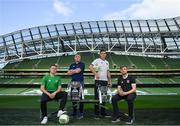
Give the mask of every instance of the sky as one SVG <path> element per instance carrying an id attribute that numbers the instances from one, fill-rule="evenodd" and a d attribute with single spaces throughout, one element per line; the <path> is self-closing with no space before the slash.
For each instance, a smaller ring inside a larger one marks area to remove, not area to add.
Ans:
<path id="1" fill-rule="evenodd" d="M 108 20 L 119 20 L 142 19 L 151 19 L 168 18 L 180 16 L 180 0 L 0 0 L 0 35 L 2 35 L 19 30 L 37 26 L 48 25 L 53 24 L 68 23 L 85 21 Z"/>

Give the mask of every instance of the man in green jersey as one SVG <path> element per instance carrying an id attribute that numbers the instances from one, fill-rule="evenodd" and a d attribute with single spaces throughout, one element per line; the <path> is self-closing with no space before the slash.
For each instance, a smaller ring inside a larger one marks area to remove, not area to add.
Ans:
<path id="1" fill-rule="evenodd" d="M 57 70 L 57 66 L 55 65 L 51 65 L 50 68 L 50 72 L 49 74 L 44 76 L 42 80 L 42 83 L 40 89 L 43 93 L 41 97 L 41 106 L 42 118 L 43 116 L 41 123 L 42 124 L 46 124 L 48 120 L 47 113 L 47 102 L 51 100 L 57 100 L 61 99 L 60 102 L 59 110 L 57 114 L 57 118 L 58 117 L 62 114 L 66 112 L 62 110 L 64 109 L 67 99 L 67 93 L 63 91 L 62 92 L 61 83 L 61 79 L 60 77 L 56 75 Z"/>

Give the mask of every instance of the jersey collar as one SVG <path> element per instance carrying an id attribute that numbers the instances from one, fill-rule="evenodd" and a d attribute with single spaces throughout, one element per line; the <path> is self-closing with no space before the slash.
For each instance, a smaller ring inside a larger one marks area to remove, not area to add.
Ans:
<path id="1" fill-rule="evenodd" d="M 104 60 L 100 58 L 98 58 L 102 61 L 106 61 L 106 59 Z"/>
<path id="2" fill-rule="evenodd" d="M 122 78 L 125 79 L 129 76 L 128 75 L 127 73 L 124 77 L 122 74 Z"/>
<path id="3" fill-rule="evenodd" d="M 52 77 L 53 77 L 56 76 L 50 73 L 48 74 Z"/>

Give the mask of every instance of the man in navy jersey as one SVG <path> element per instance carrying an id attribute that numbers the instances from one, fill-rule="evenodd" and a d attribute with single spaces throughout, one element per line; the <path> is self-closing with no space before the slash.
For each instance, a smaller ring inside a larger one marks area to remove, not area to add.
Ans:
<path id="1" fill-rule="evenodd" d="M 119 78 L 118 79 L 117 90 L 117 94 L 112 97 L 113 114 L 113 117 L 112 122 L 118 122 L 120 121 L 119 114 L 118 105 L 118 101 L 123 100 L 121 99 L 125 99 L 127 101 L 128 105 L 128 112 L 129 118 L 127 122 L 125 123 L 127 124 L 131 124 L 133 123 L 134 101 L 136 97 L 136 84 L 135 80 L 132 76 L 128 75 L 128 70 L 127 66 L 121 66 L 120 69 L 121 74 Z"/>
<path id="2" fill-rule="evenodd" d="M 84 79 L 83 75 L 85 67 L 85 64 L 81 61 L 81 57 L 80 54 L 76 54 L 74 57 L 74 63 L 71 64 L 67 73 L 67 74 L 71 76 L 72 80 L 71 78 L 71 81 L 79 82 L 84 90 Z M 79 116 L 78 117 L 78 119 L 84 118 L 83 117 L 83 110 L 84 106 L 83 103 L 80 103 L 79 108 L 79 112 L 81 113 L 77 114 L 77 102 L 72 102 L 73 106 L 73 114 L 71 114 L 75 117 Z M 81 98 L 82 100 L 82 95 Z"/>

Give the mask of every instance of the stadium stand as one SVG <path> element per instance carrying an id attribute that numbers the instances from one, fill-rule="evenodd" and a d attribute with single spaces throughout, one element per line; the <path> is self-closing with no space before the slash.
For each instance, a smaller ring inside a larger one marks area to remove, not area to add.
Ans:
<path id="1" fill-rule="evenodd" d="M 109 62 L 114 85 L 117 81 L 117 76 L 119 76 L 119 66 L 124 65 L 128 65 L 130 74 L 137 77 L 137 84 L 141 85 L 150 84 L 155 86 L 158 84 L 180 84 L 180 71 L 179 44 L 179 31 L 180 17 L 174 17 L 176 18 L 151 20 L 122 20 L 82 22 L 60 24 L 56 24 L 31 28 L 17 31 L 0 36 L 0 43 L 5 43 L 0 45 L 0 57 L 1 63 L 7 63 L 1 70 L 0 75 L 0 84 L 24 84 L 28 85 L 33 84 L 38 85 L 41 83 L 41 79 L 43 75 L 47 74 L 49 66 L 54 63 L 58 65 L 59 74 L 62 78 L 64 84 L 67 84 L 70 80 L 66 73 L 69 66 L 73 61 L 74 54 L 81 53 L 82 59 L 86 64 L 85 77 L 85 83 L 90 84 L 94 84 L 92 74 L 88 69 L 89 64 L 96 58 L 98 57 L 98 52 L 102 47 L 108 51 L 107 59 Z"/>
<path id="2" fill-rule="evenodd" d="M 180 59 L 164 58 L 142 57 L 144 56 L 132 56 L 122 55 L 108 54 L 107 60 L 109 61 L 111 70 L 112 69 L 114 69 L 114 66 L 112 65 L 116 65 L 116 67 L 115 69 L 119 68 L 119 66 L 123 65 L 127 65 L 129 68 L 134 69 L 175 69 L 179 69 Z M 26 59 L 20 62 L 14 63 L 10 63 L 6 65 L 3 69 L 42 69 L 46 69 L 52 64 L 57 64 L 59 68 L 66 68 L 66 70 L 73 61 L 73 55 L 69 55 L 67 56 L 51 57 L 39 59 L 32 59 L 30 60 Z M 86 68 L 88 68 L 88 66 L 93 60 L 93 59 L 98 57 L 98 54 L 86 53 L 82 53 L 82 59 L 85 63 L 86 64 Z"/>

